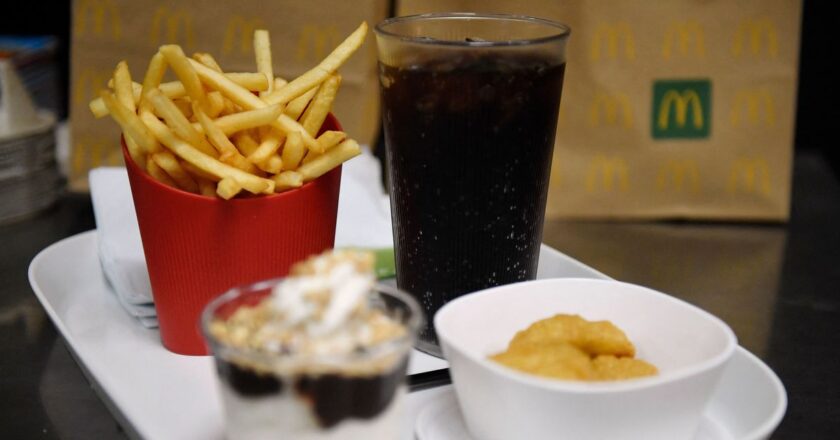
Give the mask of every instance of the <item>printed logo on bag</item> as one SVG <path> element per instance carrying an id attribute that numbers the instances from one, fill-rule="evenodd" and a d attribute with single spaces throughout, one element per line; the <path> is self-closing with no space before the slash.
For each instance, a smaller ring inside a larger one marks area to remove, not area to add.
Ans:
<path id="1" fill-rule="evenodd" d="M 749 55 L 749 56 L 758 57 L 765 53 L 775 59 L 778 55 L 778 33 L 776 24 L 768 18 L 761 18 L 759 19 L 746 19 L 741 22 L 737 29 L 733 39 L 732 50 L 732 54 L 737 58 Z M 766 43 L 766 52 L 764 48 Z"/>
<path id="2" fill-rule="evenodd" d="M 111 36 L 115 41 L 119 41 L 122 34 L 121 22 L 118 8 L 113 0 L 77 0 L 75 15 L 73 26 L 75 34 L 78 37 L 90 34 L 101 37 L 106 36 L 109 26 Z"/>
<path id="3" fill-rule="evenodd" d="M 736 160 L 731 164 L 729 178 L 727 184 L 727 192 L 733 194 L 741 192 L 749 194 L 758 193 L 766 196 L 770 194 L 771 188 L 768 163 L 765 159 L 754 157 L 743 157 Z"/>
<path id="4" fill-rule="evenodd" d="M 96 97 L 99 90 L 106 87 L 108 80 L 112 78 L 112 71 L 107 68 L 82 68 L 75 77 L 72 91 L 74 104 L 85 104 Z M 88 115 L 91 113 L 85 113 Z"/>
<path id="5" fill-rule="evenodd" d="M 83 176 L 87 174 L 88 170 L 102 166 L 114 166 L 122 163 L 121 151 L 116 147 L 112 138 L 94 138 L 85 136 L 77 140 L 74 144 L 70 161 L 70 171 L 72 176 Z"/>
<path id="6" fill-rule="evenodd" d="M 237 47 L 239 53 L 245 55 L 253 52 L 253 34 L 256 29 L 265 28 L 264 21 L 259 18 L 247 19 L 241 16 L 235 15 L 228 20 L 223 41 L 222 54 L 232 54 Z M 237 46 L 237 36 L 239 44 Z"/>
<path id="7" fill-rule="evenodd" d="M 296 54 L 296 60 L 301 61 L 320 60 L 326 56 L 332 48 L 341 43 L 341 37 L 336 27 L 331 25 L 324 26 L 308 24 L 301 27 L 298 40 Z"/>
<path id="8" fill-rule="evenodd" d="M 589 110 L 590 127 L 599 127 L 602 125 L 618 126 L 619 124 L 626 129 L 632 128 L 633 124 L 633 113 L 629 99 L 626 94 L 620 93 L 616 93 L 611 95 L 603 92 L 597 92 L 594 97 Z"/>
<path id="9" fill-rule="evenodd" d="M 711 120 L 711 81 L 707 79 L 700 80 L 658 80 L 654 82 L 653 89 L 652 116 L 652 138 L 657 139 L 700 139 L 709 137 Z"/>
<path id="10" fill-rule="evenodd" d="M 741 89 L 736 92 L 732 102 L 730 114 L 730 122 L 733 127 L 738 127 L 744 125 L 750 125 L 755 126 L 760 125 L 763 121 L 763 125 L 770 128 L 775 127 L 776 122 L 775 105 L 774 99 L 771 93 L 765 89 Z"/>
<path id="11" fill-rule="evenodd" d="M 665 60 L 669 60 L 675 53 L 675 48 L 677 55 L 688 57 L 692 55 L 690 48 L 693 42 L 693 56 L 701 58 L 705 56 L 705 40 L 704 31 L 701 25 L 695 20 L 689 20 L 685 21 L 676 21 L 671 23 L 667 29 L 664 38 L 662 54 Z"/>
<path id="12" fill-rule="evenodd" d="M 163 44 L 176 43 L 183 45 L 185 49 L 194 47 L 195 40 L 192 17 L 188 9 L 181 8 L 177 9 L 171 9 L 166 6 L 160 6 L 155 11 L 152 21 L 149 34 L 149 43 L 155 46 Z"/>
<path id="13" fill-rule="evenodd" d="M 698 192 L 700 188 L 699 170 L 696 161 L 691 159 L 669 159 L 661 166 L 657 175 L 656 185 L 658 190 L 663 192 L 667 191 L 680 192 L 686 191 L 694 193 Z"/>
<path id="14" fill-rule="evenodd" d="M 587 170 L 586 179 L 586 188 L 588 193 L 600 192 L 627 191 L 629 187 L 628 176 L 628 167 L 626 161 L 618 156 L 597 154 L 591 161 Z"/>
<path id="15" fill-rule="evenodd" d="M 634 60 L 636 55 L 635 38 L 631 28 L 626 22 L 618 22 L 614 23 L 602 23 L 597 26 L 592 40 L 590 46 L 590 57 L 592 61 L 599 61 L 602 57 L 614 59 L 619 58 L 622 53 L 625 59 Z M 623 47 L 623 52 L 619 49 Z"/>

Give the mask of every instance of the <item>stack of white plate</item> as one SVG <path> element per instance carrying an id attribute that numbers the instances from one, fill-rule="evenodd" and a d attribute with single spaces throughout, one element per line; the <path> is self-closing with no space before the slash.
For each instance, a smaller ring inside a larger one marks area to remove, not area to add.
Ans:
<path id="1" fill-rule="evenodd" d="M 52 205 L 57 200 L 62 188 L 62 180 L 56 164 L 55 153 L 55 118 L 51 113 L 36 111 L 11 62 L 0 58 L 0 223 L 5 223 L 26 217 Z"/>

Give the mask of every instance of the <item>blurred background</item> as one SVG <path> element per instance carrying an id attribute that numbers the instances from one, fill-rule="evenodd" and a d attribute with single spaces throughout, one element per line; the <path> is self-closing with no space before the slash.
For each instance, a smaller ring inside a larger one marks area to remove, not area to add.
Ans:
<path id="1" fill-rule="evenodd" d="M 551 5 L 546 2 L 498 1 L 480 3 L 460 0 L 414 1 L 370 0 L 347 6 L 338 1 L 334 7 L 312 9 L 289 2 L 238 2 L 234 11 L 234 2 L 130 2 L 119 0 L 77 0 L 9 4 L 0 20 L 0 56 L 12 59 L 38 106 L 51 109 L 60 120 L 73 119 L 73 134 L 59 138 L 58 161 L 71 191 L 86 191 L 86 173 L 91 167 L 120 164 L 122 158 L 112 140 L 118 132 L 114 123 L 95 120 L 85 108 L 88 101 L 105 82 L 118 58 L 127 58 L 134 77 L 141 77 L 150 53 L 163 42 L 177 41 L 189 52 L 201 50 L 215 54 L 229 70 L 247 70 L 253 64 L 249 35 L 256 26 L 271 29 L 280 75 L 297 75 L 316 63 L 362 19 L 373 23 L 389 15 L 447 10 L 480 10 L 544 15 L 571 22 L 573 31 L 557 149 L 570 148 L 562 156 L 556 155 L 548 217 L 637 218 L 672 218 L 777 221 L 787 219 L 790 193 L 790 149 L 818 152 L 837 172 L 840 155 L 829 139 L 838 95 L 827 66 L 833 56 L 825 52 L 836 39 L 828 27 L 829 14 L 827 2 L 807 1 L 745 2 L 734 7 L 756 18 L 784 14 L 779 20 L 792 19 L 790 26 L 776 24 L 764 43 L 754 27 L 745 44 L 779 46 L 783 63 L 734 65 L 727 71 L 727 61 L 700 58 L 695 69 L 689 56 L 674 69 L 659 60 L 660 38 L 645 40 L 644 30 L 635 29 L 622 43 L 622 21 L 604 21 L 618 26 L 603 35 L 604 57 L 626 45 L 639 53 L 639 63 L 617 71 L 647 74 L 644 55 L 649 45 L 658 57 L 647 57 L 653 70 L 667 73 L 665 77 L 709 76 L 714 79 L 714 99 L 726 94 L 730 76 L 745 72 L 744 77 L 782 92 L 775 111 L 781 127 L 765 131 L 766 143 L 758 132 L 745 139 L 764 145 L 738 146 L 738 157 L 748 157 L 744 151 L 764 149 L 774 152 L 765 166 L 773 176 L 772 189 L 761 190 L 760 173 L 769 173 L 757 163 L 759 177 L 743 176 L 744 193 L 756 185 L 752 195 L 725 198 L 737 184 L 734 165 L 719 165 L 721 176 L 700 176 L 707 181 L 729 182 L 708 184 L 703 198 L 677 187 L 673 198 L 663 194 L 662 173 L 671 172 L 681 188 L 679 160 L 699 161 L 701 174 L 707 172 L 708 148 L 697 148 L 704 156 L 660 159 L 651 148 L 691 145 L 691 140 L 651 143 L 643 108 L 635 114 L 633 137 L 645 153 L 638 157 L 612 162 L 611 148 L 628 134 L 620 133 L 592 146 L 593 132 L 610 131 L 576 122 L 572 110 L 590 103 L 576 92 L 590 88 L 581 80 L 595 78 L 591 88 L 599 93 L 604 89 L 621 99 L 620 81 L 609 77 L 612 68 L 574 54 L 585 54 L 586 45 L 598 45 L 599 9 L 616 10 L 620 20 L 638 20 L 639 15 L 621 14 L 622 8 L 640 10 L 636 5 L 608 6 L 596 1 L 564 2 L 572 7 Z M 383 142 L 379 127 L 374 41 L 371 35 L 362 50 L 342 71 L 345 78 L 335 112 L 347 130 L 382 156 Z M 706 26 L 705 34 L 689 35 L 690 27 L 680 28 L 673 45 L 687 54 L 689 44 L 697 44 L 697 51 L 713 52 L 719 27 Z M 722 2 L 680 1 L 672 4 L 700 22 L 715 12 Z M 631 102 L 606 102 L 602 118 L 620 120 L 618 110 L 607 106 L 648 107 L 650 99 L 629 93 Z M 665 164 L 636 174 L 659 180 L 656 187 L 637 185 L 625 175 L 658 160 Z M 724 124 L 717 124 L 706 141 L 713 147 L 739 142 L 737 137 L 725 135 Z M 743 118 L 763 116 L 757 102 L 745 101 Z M 274 26 L 267 17 L 297 16 L 294 26 Z M 592 188 L 602 177 L 593 174 L 595 165 L 604 168 L 602 195 Z M 641 11 L 642 19 L 656 21 L 654 14 Z M 574 149 L 597 150 L 582 156 Z M 795 122 L 788 122 L 785 111 L 795 115 Z M 687 182 L 697 173 L 687 168 Z M 597 112 L 597 96 L 589 112 Z M 801 36 L 797 14 L 801 6 Z M 614 167 L 614 190 L 609 167 Z M 614 207 L 606 211 L 590 205 Z M 793 146 L 786 138 L 792 129 Z M 580 188 L 574 188 L 571 181 L 580 181 Z M 795 45 L 785 54 L 786 43 Z M 788 73 L 780 80 L 780 69 Z M 633 205 L 621 205 L 629 198 Z"/>

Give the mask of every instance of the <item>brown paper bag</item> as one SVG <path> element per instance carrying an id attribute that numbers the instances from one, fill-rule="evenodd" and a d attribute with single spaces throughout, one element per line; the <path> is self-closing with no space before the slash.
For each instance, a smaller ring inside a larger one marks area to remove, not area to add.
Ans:
<path id="1" fill-rule="evenodd" d="M 478 11 L 533 15 L 568 23 L 572 29 L 547 210 L 548 217 L 737 219 L 742 220 L 787 220 L 790 200 L 793 133 L 795 113 L 801 5 L 800 0 L 748 1 L 731 2 L 723 0 L 674 0 L 669 2 L 584 0 L 513 2 L 498 0 L 400 0 L 398 15 L 446 11 Z"/>
<path id="2" fill-rule="evenodd" d="M 664 223 L 551 222 L 546 225 L 544 234 L 553 238 L 556 247 L 610 276 L 623 281 L 647 286 L 676 296 L 712 313 L 731 325 L 737 336 L 740 345 L 760 356 L 766 354 L 770 341 L 784 257 L 787 231 L 783 228 L 746 228 L 739 225 L 722 225 L 712 228 L 705 225 L 676 225 Z"/>
<path id="3" fill-rule="evenodd" d="M 119 164 L 122 160 L 119 144 L 119 130 L 114 122 L 94 119 L 87 104 L 106 83 L 118 61 L 127 59 L 133 79 L 142 81 L 148 61 L 161 44 L 179 43 L 188 55 L 198 51 L 211 53 L 226 71 L 256 71 L 251 37 L 255 28 L 264 28 L 270 31 L 276 75 L 290 78 L 297 76 L 314 66 L 365 19 L 372 26 L 387 16 L 386 0 L 365 0 L 350 2 L 315 0 L 305 2 L 244 0 L 219 2 L 192 0 L 175 2 L 114 0 L 75 0 L 73 4 L 73 27 L 70 110 L 72 139 L 72 151 L 69 165 L 71 190 L 86 190 L 88 170 L 98 166 Z M 379 107 L 375 42 L 370 34 L 365 43 L 348 63 L 340 69 L 344 81 L 333 110 L 346 131 L 361 143 L 368 144 L 376 138 L 379 125 Z"/>

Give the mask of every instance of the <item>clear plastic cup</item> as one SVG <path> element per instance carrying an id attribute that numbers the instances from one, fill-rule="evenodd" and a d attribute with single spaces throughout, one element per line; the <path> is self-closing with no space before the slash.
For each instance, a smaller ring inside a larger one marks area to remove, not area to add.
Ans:
<path id="1" fill-rule="evenodd" d="M 405 335 L 371 347 L 363 352 L 337 355 L 306 356 L 292 353 L 272 353 L 227 345 L 212 335 L 210 325 L 215 319 L 227 319 L 241 307 L 253 307 L 271 295 L 272 290 L 282 279 L 278 278 L 232 289 L 208 304 L 201 317 L 202 329 L 208 345 L 214 356 L 218 381 L 226 415 L 226 431 L 228 439 L 291 438 L 309 440 L 344 439 L 384 439 L 399 438 L 404 432 L 403 402 L 406 392 L 405 377 L 409 356 L 417 331 L 424 321 L 418 303 L 409 295 L 389 286 L 375 285 L 368 305 L 406 327 Z"/>
<path id="2" fill-rule="evenodd" d="M 566 61 L 566 45 L 570 32 L 567 26 L 552 21 L 526 16 L 462 13 L 442 13 L 393 18 L 376 25 L 383 121 L 388 165 L 398 286 L 419 299 L 430 317 L 447 302 L 459 296 L 495 286 L 533 279 L 536 275 L 554 142 Z M 441 356 L 431 319 L 420 335 L 418 349 Z"/>

